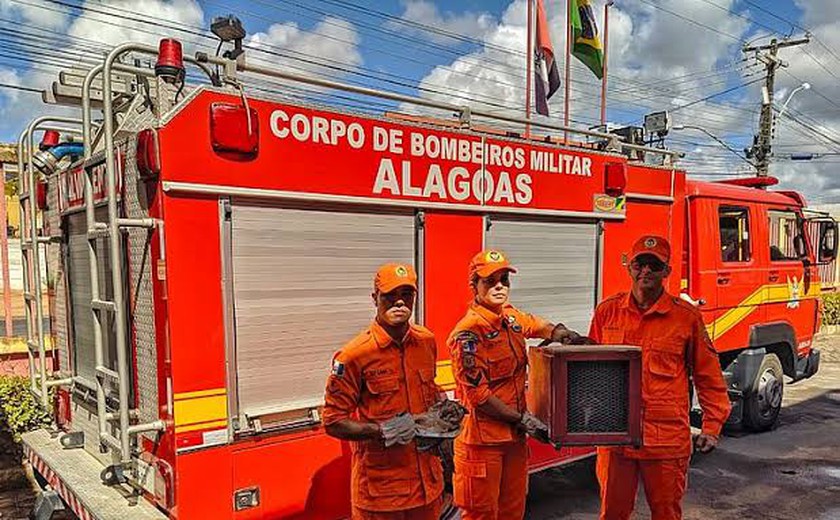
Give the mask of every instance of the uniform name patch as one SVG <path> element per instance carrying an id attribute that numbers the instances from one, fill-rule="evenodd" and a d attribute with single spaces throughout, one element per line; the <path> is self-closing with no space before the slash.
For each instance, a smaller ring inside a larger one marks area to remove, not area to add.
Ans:
<path id="1" fill-rule="evenodd" d="M 367 379 L 375 379 L 375 378 L 389 375 L 395 372 L 393 369 L 387 368 L 378 368 L 376 369 L 369 369 L 363 373 L 363 377 Z"/>

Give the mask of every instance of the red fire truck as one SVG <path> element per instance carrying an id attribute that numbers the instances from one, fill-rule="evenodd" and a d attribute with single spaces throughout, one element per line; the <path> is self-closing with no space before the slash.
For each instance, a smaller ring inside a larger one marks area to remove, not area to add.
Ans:
<path id="1" fill-rule="evenodd" d="M 700 306 L 719 352 L 735 406 L 731 421 L 755 429 L 771 428 L 780 410 L 784 377 L 795 381 L 815 374 L 820 358 L 811 341 L 819 325 L 819 263 L 833 261 L 837 247 L 837 226 L 831 218 L 809 216 L 799 194 L 766 190 L 767 178 L 712 183 L 687 181 L 672 152 L 623 142 L 615 136 L 532 122 L 528 136 L 503 128 L 526 121 L 246 64 L 242 57 L 182 56 L 177 41 L 163 40 L 160 48 L 123 44 L 73 86 L 54 84 L 53 97 L 82 104 L 81 118 L 37 118 L 21 136 L 22 207 L 32 389 L 45 406 L 55 406 L 55 427 L 24 434 L 25 452 L 46 491 L 38 506 L 42 515 L 63 504 L 82 518 L 254 519 L 259 518 L 337 519 L 349 515 L 350 445 L 325 436 L 319 417 L 332 354 L 372 318 L 370 276 L 383 261 L 413 262 L 421 278 L 416 320 L 434 330 L 440 348 L 436 382 L 451 391 L 454 384 L 445 338 L 471 298 L 465 280 L 468 259 L 484 246 L 504 250 L 521 271 L 514 280 L 516 305 L 585 332 L 598 299 L 627 288 L 626 255 L 637 236 L 651 232 L 669 237 L 679 260 L 668 287 Z M 283 88 L 292 82 L 447 111 L 458 117 L 445 123 L 358 114 L 288 101 Z M 531 446 L 534 472 L 591 454 L 590 450 Z M 51 311 L 47 325 L 41 317 L 39 263 L 48 262 Z M 548 134 L 586 135 L 598 142 L 589 144 L 553 139 Z M 156 67 L 140 67 L 127 56 L 154 56 Z M 281 81 L 274 89 L 249 90 L 249 82 Z M 184 84 L 186 66 L 208 81 Z M 91 111 L 102 108 L 103 120 L 92 124 Z M 50 334 L 56 349 L 48 353 L 43 345 Z M 40 151 L 33 136 L 46 131 Z M 497 129 L 481 131 L 476 118 Z M 804 231 L 808 223 L 817 229 L 812 239 Z"/>

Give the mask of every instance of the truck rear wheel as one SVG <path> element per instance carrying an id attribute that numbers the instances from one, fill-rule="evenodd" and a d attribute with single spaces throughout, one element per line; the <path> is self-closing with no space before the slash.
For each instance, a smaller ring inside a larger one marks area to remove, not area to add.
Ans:
<path id="1" fill-rule="evenodd" d="M 744 425 L 747 429 L 757 432 L 767 431 L 775 427 L 781 409 L 784 387 L 784 377 L 781 363 L 776 354 L 765 354 L 752 387 L 752 391 L 744 400 Z"/>

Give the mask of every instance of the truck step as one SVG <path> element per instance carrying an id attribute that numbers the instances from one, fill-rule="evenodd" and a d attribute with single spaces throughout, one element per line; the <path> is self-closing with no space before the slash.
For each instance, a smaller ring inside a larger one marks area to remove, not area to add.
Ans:
<path id="1" fill-rule="evenodd" d="M 100 222 L 96 222 L 93 229 L 89 230 L 87 234 L 89 240 L 93 240 L 98 238 L 107 237 L 109 234 L 109 229 L 106 223 Z"/>
<path id="2" fill-rule="evenodd" d="M 115 371 L 105 367 L 97 366 L 96 371 L 97 375 L 109 378 L 116 382 L 119 382 L 119 374 Z"/>
<path id="3" fill-rule="evenodd" d="M 116 305 L 113 301 L 105 300 L 95 299 L 90 302 L 93 309 L 114 312 L 116 311 Z"/>
<path id="4" fill-rule="evenodd" d="M 52 438 L 45 429 L 23 434 L 22 438 L 25 455 L 35 470 L 43 476 L 61 496 L 77 516 L 97 520 L 166 520 L 166 516 L 145 499 L 141 498 L 132 506 L 127 498 L 133 491 L 126 486 L 105 486 L 99 476 L 105 468 L 97 459 L 84 450 L 64 450 L 58 437 Z"/>
<path id="5" fill-rule="evenodd" d="M 146 228 L 150 229 L 155 227 L 156 223 L 155 219 L 149 218 L 132 219 L 130 218 L 118 218 L 117 223 L 120 227 L 129 228 Z"/>

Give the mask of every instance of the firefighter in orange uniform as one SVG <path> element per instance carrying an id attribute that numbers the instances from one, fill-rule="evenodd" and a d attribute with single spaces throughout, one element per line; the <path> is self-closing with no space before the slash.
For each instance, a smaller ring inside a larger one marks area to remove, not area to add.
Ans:
<path id="1" fill-rule="evenodd" d="M 639 448 L 599 448 L 596 467 L 601 490 L 601 520 L 623 520 L 631 518 L 640 478 L 654 520 L 678 520 L 682 518 L 681 501 L 686 488 L 688 463 L 693 448 L 704 454 L 715 448 L 723 425 L 729 415 L 730 405 L 717 354 L 707 334 L 701 315 L 695 307 L 664 290 L 663 280 L 670 274 L 670 246 L 666 239 L 656 236 L 643 236 L 633 245 L 628 269 L 632 280 L 632 291 L 611 296 L 598 306 L 594 315 L 589 335 L 595 343 L 635 345 L 642 347 L 643 446 Z M 692 440 L 689 422 L 689 375 L 693 380 L 704 413 L 702 433 Z"/>
<path id="2" fill-rule="evenodd" d="M 420 452 L 414 440 L 415 430 L 414 415 L 423 413 L 443 396 L 434 381 L 436 365 L 436 341 L 429 330 L 409 322 L 415 302 L 418 276 L 410 265 L 386 264 L 375 275 L 373 297 L 377 312 L 374 322 L 335 354 L 327 384 L 323 419 L 328 435 L 352 442 L 352 458 L 351 495 L 353 520 L 437 520 L 441 509 L 441 497 L 444 483 L 440 461 L 430 451 Z"/>
<path id="3" fill-rule="evenodd" d="M 526 410 L 525 389 L 527 378 L 527 338 L 540 338 L 566 342 L 580 337 L 562 325 L 554 325 L 542 319 L 523 312 L 509 304 L 510 274 L 517 272 L 500 251 L 482 251 L 473 258 L 469 267 L 469 282 L 474 294 L 474 301 L 449 336 L 448 345 L 452 355 L 453 369 L 460 397 L 469 412 L 463 423 L 463 430 L 455 442 L 455 468 L 453 483 L 455 505 L 461 508 L 462 520 L 513 520 L 523 518 L 527 488 L 527 460 L 526 433 L 547 443 L 547 427 Z"/>

